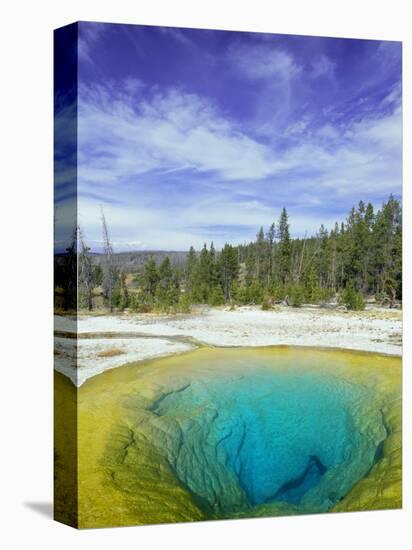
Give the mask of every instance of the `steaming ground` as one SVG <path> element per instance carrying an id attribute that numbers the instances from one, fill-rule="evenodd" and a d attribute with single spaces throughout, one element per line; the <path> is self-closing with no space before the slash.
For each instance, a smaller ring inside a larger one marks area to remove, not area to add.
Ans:
<path id="1" fill-rule="evenodd" d="M 187 315 L 124 314 L 120 315 L 80 316 L 77 323 L 80 337 L 78 341 L 78 368 L 76 373 L 75 350 L 75 340 L 55 337 L 56 368 L 79 386 L 89 378 L 106 370 L 132 362 L 189 351 L 197 345 L 222 346 L 263 346 L 280 345 L 340 348 L 394 355 L 401 355 L 402 333 L 402 315 L 400 311 L 375 308 L 360 312 L 348 312 L 310 308 L 295 309 L 286 307 L 264 312 L 257 307 L 245 306 L 232 311 L 227 308 L 200 309 L 195 313 Z M 55 316 L 55 330 L 61 332 L 74 332 L 73 322 L 63 317 Z"/>

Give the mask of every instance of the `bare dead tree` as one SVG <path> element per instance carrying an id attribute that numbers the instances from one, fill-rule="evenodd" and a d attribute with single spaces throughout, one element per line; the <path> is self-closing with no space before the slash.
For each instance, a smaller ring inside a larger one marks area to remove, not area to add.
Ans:
<path id="1" fill-rule="evenodd" d="M 305 252 L 306 242 L 307 237 L 307 233 L 305 231 L 305 235 L 303 240 L 303 244 L 301 252 L 299 264 L 297 277 L 297 281 L 299 282 L 301 277 L 303 264 Z"/>
<path id="2" fill-rule="evenodd" d="M 273 255 L 274 247 L 276 232 L 276 228 L 275 223 L 272 223 L 269 229 L 267 234 L 267 238 L 269 249 L 269 259 L 268 280 L 268 284 L 270 284 L 272 280 L 273 276 Z"/>
<path id="3" fill-rule="evenodd" d="M 318 243 L 313 253 L 306 263 L 303 267 L 301 271 L 301 275 L 305 274 L 310 267 L 312 263 L 316 256 L 320 253 L 321 247 L 321 243 Z"/>
<path id="4" fill-rule="evenodd" d="M 104 293 L 108 301 L 110 312 L 113 312 L 113 291 L 116 280 L 116 269 L 114 264 L 113 249 L 110 239 L 107 223 L 103 210 L 102 211 L 102 218 L 103 240 L 103 247 L 105 259 L 103 278 L 102 284 Z"/>
<path id="5" fill-rule="evenodd" d="M 78 226 L 78 238 L 80 246 L 79 261 L 79 285 L 84 288 L 88 310 L 91 311 L 93 306 L 92 301 L 93 291 L 95 284 L 95 275 L 90 254 L 90 248 L 86 245 L 83 233 Z"/>

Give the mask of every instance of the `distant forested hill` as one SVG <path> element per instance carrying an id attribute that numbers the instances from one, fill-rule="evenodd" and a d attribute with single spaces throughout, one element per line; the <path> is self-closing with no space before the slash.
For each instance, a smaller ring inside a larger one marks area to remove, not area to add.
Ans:
<path id="1" fill-rule="evenodd" d="M 191 304 L 261 304 L 265 309 L 280 301 L 298 308 L 302 303 L 318 304 L 336 300 L 350 309 L 362 309 L 365 305 L 365 298 L 372 296 L 379 303 L 398 307 L 402 299 L 402 209 L 400 201 L 392 196 L 375 212 L 372 204 L 361 201 L 351 209 L 345 221 L 327 229 L 323 224 L 316 234 L 302 238 L 291 238 L 288 211 L 283 208 L 278 219 L 268 227 L 258 229 L 256 239 L 248 243 L 226 243 L 221 250 L 216 250 L 213 243 L 205 243 L 201 250 L 177 251 L 143 251 L 115 253 L 112 247 L 106 222 L 103 216 L 104 254 L 91 254 L 79 227 L 71 247 L 67 253 L 56 258 L 55 283 L 66 309 L 74 309 L 76 305 L 76 280 L 78 280 L 78 305 L 93 309 L 94 288 L 102 289 L 103 300 L 111 310 L 129 308 L 139 311 L 179 309 L 187 311 Z"/>
<path id="2" fill-rule="evenodd" d="M 146 263 L 150 258 L 154 259 L 157 265 L 160 265 L 166 256 L 170 257 L 171 265 L 177 268 L 183 266 L 186 260 L 187 253 L 184 251 L 134 251 L 132 252 L 125 252 L 113 253 L 113 259 L 116 266 L 120 269 L 131 273 L 139 271 Z M 93 259 L 93 263 L 103 266 L 105 261 L 105 254 L 92 254 Z"/>

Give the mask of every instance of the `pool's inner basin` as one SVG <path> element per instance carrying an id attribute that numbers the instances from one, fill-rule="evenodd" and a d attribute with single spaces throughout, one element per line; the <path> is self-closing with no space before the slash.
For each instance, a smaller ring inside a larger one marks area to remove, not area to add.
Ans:
<path id="1" fill-rule="evenodd" d="M 127 365 L 109 370 L 88 380 L 78 390 L 63 376 L 56 372 L 59 403 L 67 404 L 59 409 L 61 418 L 66 419 L 68 405 L 77 407 L 78 481 L 79 524 L 83 527 L 160 523 L 226 518 L 276 516 L 289 514 L 400 508 L 402 483 L 401 358 L 358 352 L 281 346 L 260 348 L 200 348 L 187 353 Z M 65 464 L 60 458 L 73 456 L 67 451 L 66 438 L 61 437 L 58 444 L 59 473 L 68 471 L 64 480 L 74 480 L 72 462 Z M 66 498 L 66 486 L 60 482 L 63 502 Z"/>
<path id="2" fill-rule="evenodd" d="M 200 507 L 213 513 L 227 515 L 263 504 L 285 503 L 309 511 L 326 511 L 343 498 L 353 485 L 368 473 L 378 456 L 381 443 L 387 436 L 379 409 L 372 413 L 368 410 L 368 422 L 365 426 L 362 420 L 371 398 L 371 391 L 361 385 L 351 384 L 340 378 L 323 374 L 267 371 L 258 368 L 242 374 L 193 379 L 170 392 L 165 392 L 150 405 L 150 417 L 144 421 L 150 425 L 151 438 L 183 486 L 188 489 Z"/>

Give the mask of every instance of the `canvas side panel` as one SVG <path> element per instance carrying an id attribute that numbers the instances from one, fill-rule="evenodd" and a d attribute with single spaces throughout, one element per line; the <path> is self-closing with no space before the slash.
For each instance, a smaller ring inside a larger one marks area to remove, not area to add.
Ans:
<path id="1" fill-rule="evenodd" d="M 77 234 L 77 64 L 77 45 L 78 27 L 76 23 L 59 29 L 54 32 L 54 218 L 55 222 L 54 245 L 54 303 L 55 311 L 54 334 L 54 518 L 58 521 L 77 528 L 78 522 L 77 395 Z"/>

